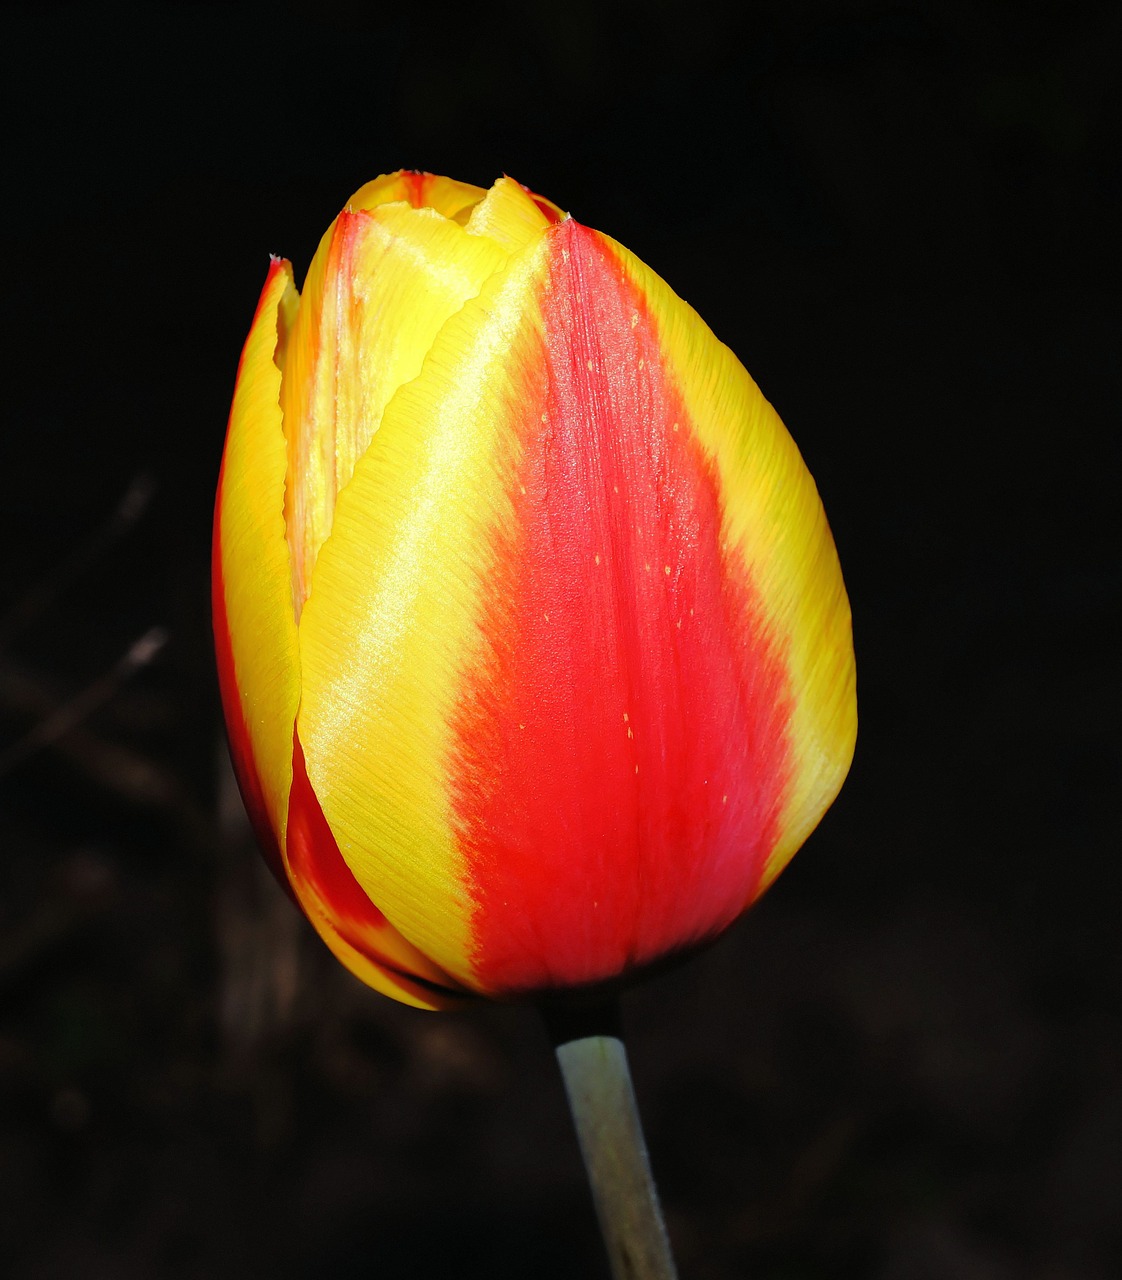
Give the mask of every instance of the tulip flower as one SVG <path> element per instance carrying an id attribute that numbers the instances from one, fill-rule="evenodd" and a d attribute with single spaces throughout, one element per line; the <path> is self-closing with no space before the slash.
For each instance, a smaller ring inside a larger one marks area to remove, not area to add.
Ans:
<path id="1" fill-rule="evenodd" d="M 559 993 L 612 991 L 647 969 L 710 943 L 768 887 L 833 802 L 850 764 L 857 722 L 850 612 L 833 543 L 815 486 L 788 432 L 741 364 L 664 282 L 623 247 L 505 177 L 488 189 L 403 171 L 361 187 L 323 237 L 299 294 L 289 262 L 273 259 L 240 361 L 214 518 L 214 617 L 221 687 L 235 768 L 253 822 L 273 868 L 338 958 L 369 985 L 410 1004 L 436 1009 L 481 997 L 548 1001 Z M 656 1276 L 674 1274 L 655 1208 L 612 1240 L 610 1204 L 655 1203 L 619 1042 L 591 1034 L 558 1047 L 616 1271 Z"/>
<path id="2" fill-rule="evenodd" d="M 337 957 L 372 987 L 413 1005 L 442 1008 L 478 996 L 509 1000 L 621 982 L 714 940 L 770 884 L 831 804 L 851 763 L 856 721 L 850 614 L 835 549 L 814 483 L 785 427 L 741 364 L 660 278 L 620 245 L 505 177 L 489 189 L 404 171 L 360 188 L 323 237 L 299 294 L 288 261 L 273 259 L 240 362 L 214 519 L 214 613 L 222 692 L 236 770 L 251 817 L 277 873 Z"/>

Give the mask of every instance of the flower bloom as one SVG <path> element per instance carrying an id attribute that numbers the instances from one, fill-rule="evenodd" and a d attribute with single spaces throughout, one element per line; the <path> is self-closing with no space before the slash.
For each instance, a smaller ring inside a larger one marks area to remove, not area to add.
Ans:
<path id="1" fill-rule="evenodd" d="M 240 363 L 214 517 L 214 617 L 222 693 L 236 770 L 254 825 L 277 872 L 336 956 L 369 985 L 410 1004 L 440 1008 L 474 994 L 506 999 L 623 980 L 662 959 L 700 947 L 727 927 L 773 880 L 831 804 L 849 768 L 857 725 L 850 611 L 831 535 L 813 481 L 785 427 L 740 363 L 664 282 L 621 246 L 504 177 L 489 190 L 405 171 L 363 186 L 324 235 L 300 294 L 288 261 L 273 260 Z"/>

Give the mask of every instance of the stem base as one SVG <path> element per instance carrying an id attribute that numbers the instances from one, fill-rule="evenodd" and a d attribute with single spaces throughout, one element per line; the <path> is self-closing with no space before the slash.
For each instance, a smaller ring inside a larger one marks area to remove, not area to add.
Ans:
<path id="1" fill-rule="evenodd" d="M 610 1262 L 614 1280 L 676 1280 L 677 1275 L 651 1172 L 623 1042 L 617 1034 L 604 1034 L 605 1027 L 615 1027 L 614 1010 L 572 1011 L 563 1021 L 551 1019 L 556 1052 Z M 572 1034 L 581 1021 L 595 1034 Z"/>

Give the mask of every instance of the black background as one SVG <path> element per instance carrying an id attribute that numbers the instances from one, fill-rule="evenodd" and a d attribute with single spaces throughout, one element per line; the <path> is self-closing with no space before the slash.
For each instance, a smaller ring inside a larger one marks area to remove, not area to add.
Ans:
<path id="1" fill-rule="evenodd" d="M 305 269 L 321 232 L 351 192 L 375 174 L 410 165 L 484 184 L 505 170 L 625 243 L 662 274 L 739 354 L 785 419 L 817 479 L 838 543 L 855 613 L 862 722 L 855 767 L 839 802 L 771 894 L 710 954 L 630 995 L 626 1009 L 637 1085 L 684 1280 L 745 1276 L 1101 1280 L 1122 1263 L 1122 1045 L 1116 825 L 1119 571 L 1113 530 L 1118 482 L 1119 9 L 1082 3 L 943 3 L 595 4 L 589 0 L 414 10 L 324 1 L 264 6 L 39 6 L 4 11 L 5 259 L 0 666 L 0 1252 L 12 1277 L 592 1276 L 604 1274 L 594 1220 L 545 1039 L 528 1010 L 423 1016 L 365 991 L 339 969 L 267 879 L 221 795 L 219 717 L 209 650 L 208 563 L 212 495 L 237 357 L 272 250 Z M 129 674 L 121 657 L 154 624 L 168 637 L 151 662 Z"/>

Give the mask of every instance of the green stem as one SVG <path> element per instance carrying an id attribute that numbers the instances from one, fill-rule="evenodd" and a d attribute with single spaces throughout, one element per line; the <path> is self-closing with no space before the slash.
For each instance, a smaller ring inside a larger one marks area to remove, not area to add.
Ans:
<path id="1" fill-rule="evenodd" d="M 650 1167 L 627 1060 L 613 1006 L 546 1013 L 610 1262 L 614 1280 L 675 1280 L 677 1275 Z"/>

